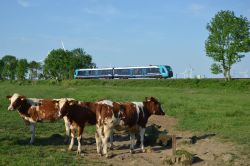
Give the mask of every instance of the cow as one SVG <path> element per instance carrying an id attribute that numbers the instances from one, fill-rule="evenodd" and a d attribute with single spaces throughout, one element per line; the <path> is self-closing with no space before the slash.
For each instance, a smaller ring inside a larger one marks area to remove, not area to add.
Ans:
<path id="1" fill-rule="evenodd" d="M 59 101 L 59 116 L 62 117 L 66 116 L 68 120 L 70 125 L 71 133 L 71 139 L 70 144 L 68 150 L 72 150 L 74 143 L 74 132 L 76 128 L 78 132 L 77 135 L 77 139 L 78 143 L 77 154 L 81 154 L 81 143 L 82 135 L 84 128 L 87 124 L 90 125 L 95 125 L 96 123 L 96 113 L 97 105 L 93 102 L 92 102 L 70 101 L 66 99 L 63 99 Z"/>
<path id="2" fill-rule="evenodd" d="M 109 104 L 104 104 L 100 102 L 97 102 L 96 115 L 96 122 L 97 120 L 96 127 L 96 132 L 95 136 L 96 140 L 97 153 L 100 155 L 105 155 L 107 159 L 109 157 L 108 150 L 108 140 L 110 137 L 110 141 L 114 140 L 112 138 L 113 130 L 114 126 L 117 126 L 120 122 L 120 114 L 121 116 L 119 109 L 113 109 L 116 107 L 114 107 Z"/>
<path id="3" fill-rule="evenodd" d="M 96 114 L 100 113 L 104 113 L 108 116 L 113 109 L 113 107 L 106 104 L 102 104 L 97 102 L 91 102 L 73 101 L 69 101 L 66 99 L 62 99 L 58 101 L 59 107 L 59 116 L 61 117 L 65 116 L 68 120 L 70 125 L 71 133 L 71 139 L 70 144 L 68 150 L 72 150 L 74 143 L 74 139 L 75 137 L 74 132 L 77 128 L 77 139 L 78 143 L 77 152 L 78 155 L 81 154 L 81 144 L 82 136 L 84 129 L 86 125 L 96 125 L 97 119 L 97 115 Z M 109 139 L 107 138 L 100 140 L 99 134 L 97 134 L 98 130 L 97 130 L 95 135 L 97 147 L 102 146 L 102 142 L 105 142 Z M 101 155 L 106 153 L 108 151 L 101 152 L 101 148 L 97 148 L 97 153 Z M 100 134 L 104 132 L 100 130 Z M 113 120 L 111 116 L 110 119 Z M 105 120 L 105 124 L 107 123 Z"/>
<path id="4" fill-rule="evenodd" d="M 155 115 L 165 115 L 160 102 L 155 98 L 153 97 L 146 97 L 144 101 L 142 102 L 130 102 L 122 103 L 114 102 L 107 100 L 100 101 L 98 102 L 103 104 L 105 103 L 113 107 L 113 113 L 117 115 L 118 119 L 116 123 L 112 123 L 111 117 L 110 119 L 111 115 L 108 116 L 104 114 L 98 114 L 97 117 L 97 130 L 101 129 L 106 128 L 106 132 L 103 133 L 103 135 L 98 135 L 101 137 L 112 137 L 113 129 L 123 130 L 127 130 L 130 134 L 130 153 L 134 152 L 135 137 L 135 133 L 139 132 L 142 152 L 145 152 L 144 145 L 144 137 L 146 125 L 150 116 L 154 114 Z M 104 123 L 100 123 L 105 120 L 110 122 L 110 124 Z M 113 145 L 113 139 L 110 139 L 111 144 L 111 148 Z M 103 145 L 103 147 L 106 147 L 107 145 Z M 98 148 L 96 149 L 100 148 L 102 147 L 96 147 Z M 107 143 L 103 142 L 103 144 Z"/>
<path id="5" fill-rule="evenodd" d="M 59 109 L 59 107 L 56 103 L 57 100 L 42 99 L 32 98 L 28 98 L 24 96 L 19 95 L 18 93 L 15 93 L 11 96 L 6 96 L 7 100 L 8 98 L 11 104 L 7 107 L 9 111 L 18 110 L 19 115 L 22 117 L 26 125 L 29 125 L 32 133 L 31 135 L 30 144 L 33 144 L 35 139 L 35 132 L 36 124 L 37 122 L 50 121 L 54 121 L 58 119 L 59 119 L 58 113 Z M 65 127 L 66 131 L 66 135 L 68 136 L 70 132 L 69 127 L 69 123 L 66 117 L 64 117 Z"/>

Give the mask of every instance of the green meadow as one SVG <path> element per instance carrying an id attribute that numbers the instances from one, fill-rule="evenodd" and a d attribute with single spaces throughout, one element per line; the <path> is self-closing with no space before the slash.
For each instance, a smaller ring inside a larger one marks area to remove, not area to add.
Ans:
<path id="1" fill-rule="evenodd" d="M 101 99 L 109 99 L 115 101 L 141 101 L 147 96 L 156 96 L 161 102 L 167 115 L 175 117 L 178 119 L 177 129 L 208 133 L 214 133 L 222 140 L 231 141 L 244 147 L 243 152 L 248 153 L 250 148 L 250 80 L 234 80 L 230 82 L 226 82 L 223 80 L 204 79 L 206 80 L 184 79 L 182 80 L 75 80 L 58 82 L 53 80 L 49 81 L 11 81 L 0 81 L 0 165 L 72 165 L 82 164 L 91 165 L 103 165 L 102 161 L 96 160 L 90 160 L 86 157 L 77 157 L 75 152 L 70 152 L 66 151 L 68 145 L 64 145 L 64 125 L 62 120 L 51 123 L 43 123 L 37 124 L 35 145 L 28 145 L 30 137 L 30 132 L 28 127 L 24 125 L 23 121 L 15 111 L 11 112 L 7 111 L 9 102 L 6 98 L 6 95 L 11 95 L 14 93 L 19 93 L 28 97 L 45 98 L 56 98 L 69 97 L 84 101 L 95 101 Z M 85 132 L 91 134 L 95 132 L 95 127 L 88 127 Z"/>

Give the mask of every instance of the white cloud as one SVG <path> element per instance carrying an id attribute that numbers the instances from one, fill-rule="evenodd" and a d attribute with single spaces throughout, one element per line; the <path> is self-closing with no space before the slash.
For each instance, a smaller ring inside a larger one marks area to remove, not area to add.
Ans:
<path id="1" fill-rule="evenodd" d="M 109 5 L 107 6 L 100 6 L 84 8 L 84 12 L 88 14 L 102 16 L 112 15 L 116 15 L 118 12 L 118 10 L 113 6 Z"/>
<path id="2" fill-rule="evenodd" d="M 25 8 L 32 6 L 31 5 L 31 3 L 27 0 L 17 0 L 17 3 L 21 6 Z"/>

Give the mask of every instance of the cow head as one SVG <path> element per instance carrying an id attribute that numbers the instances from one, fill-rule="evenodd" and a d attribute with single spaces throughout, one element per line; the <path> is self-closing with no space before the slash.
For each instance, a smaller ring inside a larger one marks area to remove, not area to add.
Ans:
<path id="1" fill-rule="evenodd" d="M 146 97 L 144 102 L 143 103 L 146 108 L 151 114 L 158 115 L 165 115 L 165 113 L 162 108 L 161 104 L 156 98 L 152 97 Z"/>
<path id="2" fill-rule="evenodd" d="M 16 109 L 20 108 L 20 107 L 22 103 L 22 100 L 23 102 L 26 98 L 25 97 L 20 95 L 16 93 L 15 93 L 11 96 L 6 96 L 7 100 L 8 98 L 10 102 L 10 106 L 9 104 L 8 109 L 10 111 L 16 110 Z"/>
<path id="3" fill-rule="evenodd" d="M 59 117 L 63 117 L 67 115 L 69 112 L 69 107 L 75 103 L 76 101 L 72 99 L 63 98 L 57 101 L 59 105 Z"/>

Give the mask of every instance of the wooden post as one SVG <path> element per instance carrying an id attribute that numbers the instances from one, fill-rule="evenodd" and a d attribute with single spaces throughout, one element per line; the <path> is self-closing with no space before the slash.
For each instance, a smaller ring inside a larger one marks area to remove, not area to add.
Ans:
<path id="1" fill-rule="evenodd" d="M 176 150 L 176 135 L 174 133 L 172 136 L 172 154 L 174 157 Z"/>

